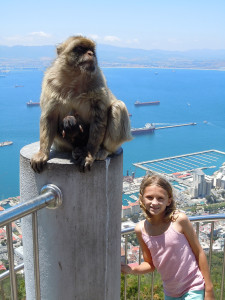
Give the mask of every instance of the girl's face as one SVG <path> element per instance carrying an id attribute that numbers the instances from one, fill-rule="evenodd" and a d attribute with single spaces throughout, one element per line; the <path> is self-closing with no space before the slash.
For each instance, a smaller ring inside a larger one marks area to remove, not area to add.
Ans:
<path id="1" fill-rule="evenodd" d="M 171 203 L 171 198 L 169 198 L 167 191 L 160 187 L 161 186 L 154 185 L 150 185 L 145 188 L 142 201 L 145 207 L 150 213 L 153 216 L 151 217 L 156 216 L 162 215 L 163 217 L 167 206 L 169 206 Z"/>

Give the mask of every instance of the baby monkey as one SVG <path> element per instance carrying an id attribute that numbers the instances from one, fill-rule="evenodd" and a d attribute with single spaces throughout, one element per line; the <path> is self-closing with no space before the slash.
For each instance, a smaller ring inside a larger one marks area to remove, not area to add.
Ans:
<path id="1" fill-rule="evenodd" d="M 84 122 L 78 115 L 74 116 L 70 115 L 65 117 L 59 127 L 60 134 L 72 147 L 72 156 L 75 161 L 76 164 L 80 165 L 81 160 L 85 157 L 87 153 L 87 149 L 86 148 L 89 136 L 89 130 L 90 126 L 89 124 Z"/>

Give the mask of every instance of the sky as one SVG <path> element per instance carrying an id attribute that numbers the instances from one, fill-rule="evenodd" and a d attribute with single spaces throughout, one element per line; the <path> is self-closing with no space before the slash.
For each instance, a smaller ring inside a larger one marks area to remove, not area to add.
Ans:
<path id="1" fill-rule="evenodd" d="M 154 49 L 183 51 L 194 49 L 225 49 L 225 0 L 114 0 L 110 1 L 104 0 L 86 0 L 82 1 L 70 0 L 40 0 L 36 1 L 28 0 L 6 0 L 0 2 L 1 17 L 0 18 L 0 45 L 6 45 L 10 46 L 19 45 L 57 45 L 72 35 L 83 35 L 93 39 L 100 44 L 106 44 L 123 47 L 136 48 L 150 50 Z"/>

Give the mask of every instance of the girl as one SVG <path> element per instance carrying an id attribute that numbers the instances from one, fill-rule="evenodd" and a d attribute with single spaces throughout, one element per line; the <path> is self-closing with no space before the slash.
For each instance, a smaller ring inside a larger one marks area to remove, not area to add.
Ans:
<path id="1" fill-rule="evenodd" d="M 143 180 L 140 187 L 140 193 L 139 197 L 140 205 L 145 214 L 146 220 L 139 222 L 135 229 L 142 251 L 144 260 L 140 265 L 131 266 L 122 263 L 121 270 L 124 274 L 144 274 L 149 272 L 153 272 L 156 268 L 161 275 L 163 283 L 165 298 L 167 300 L 177 299 L 184 300 L 194 299 L 199 300 L 215 300 L 212 283 L 210 277 L 206 256 L 199 242 L 191 223 L 185 214 L 176 210 L 172 188 L 168 181 L 161 177 L 156 175 L 152 176 L 147 175 Z"/>

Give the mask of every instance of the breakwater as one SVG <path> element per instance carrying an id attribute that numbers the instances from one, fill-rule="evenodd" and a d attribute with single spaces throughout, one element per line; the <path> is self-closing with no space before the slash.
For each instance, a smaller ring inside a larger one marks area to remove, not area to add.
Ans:
<path id="1" fill-rule="evenodd" d="M 155 127 L 155 130 L 162 129 L 170 128 L 179 127 L 186 126 L 197 125 L 197 123 L 188 123 L 186 124 L 172 125 L 160 127 Z"/>

